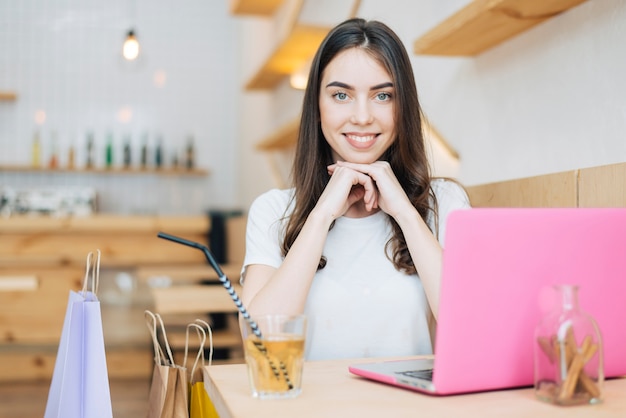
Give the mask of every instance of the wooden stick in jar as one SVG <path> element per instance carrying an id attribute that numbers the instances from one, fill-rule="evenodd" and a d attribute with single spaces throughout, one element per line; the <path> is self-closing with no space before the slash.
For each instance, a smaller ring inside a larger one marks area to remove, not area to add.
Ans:
<path id="1" fill-rule="evenodd" d="M 586 336 L 582 343 L 580 351 L 576 350 L 576 352 L 568 367 L 567 376 L 561 387 L 559 395 L 559 400 L 565 400 L 571 398 L 577 383 L 583 370 L 584 365 L 591 359 L 596 352 L 598 348 L 597 344 L 592 344 L 590 336 Z"/>
<path id="2" fill-rule="evenodd" d="M 573 360 L 578 352 L 577 346 L 573 337 L 573 333 L 570 328 L 567 332 L 566 340 L 564 346 L 565 362 L 561 366 L 561 353 L 560 344 L 556 335 L 549 339 L 546 337 L 538 337 L 538 343 L 544 353 L 552 364 L 556 363 L 559 367 L 564 366 L 564 376 L 570 377 L 569 371 Z M 593 397 L 600 397 L 600 391 L 594 380 L 587 374 L 581 366 L 578 376 L 578 381 L 583 389 Z M 591 359 L 597 350 L 597 346 L 588 348 L 593 351 L 584 356 L 586 359 L 583 364 L 583 368 L 586 362 Z M 574 383 L 574 390 L 576 385 Z"/>

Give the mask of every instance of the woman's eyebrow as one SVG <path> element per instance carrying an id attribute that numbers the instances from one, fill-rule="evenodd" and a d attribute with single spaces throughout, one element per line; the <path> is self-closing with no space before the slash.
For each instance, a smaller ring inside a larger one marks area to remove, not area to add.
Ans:
<path id="1" fill-rule="evenodd" d="M 370 90 L 377 90 L 382 88 L 393 87 L 394 87 L 393 83 L 391 82 L 385 82 L 371 87 Z"/>
<path id="2" fill-rule="evenodd" d="M 326 86 L 326 88 L 331 87 L 338 87 L 350 90 L 351 90 L 355 89 L 351 86 L 342 82 L 336 81 L 335 81 L 328 83 Z"/>
<path id="3" fill-rule="evenodd" d="M 354 90 L 354 87 L 351 86 L 345 83 L 337 81 L 334 81 L 327 84 L 325 88 L 332 87 L 338 87 L 349 90 Z M 383 88 L 393 87 L 394 86 L 392 82 L 384 82 L 371 87 L 369 91 L 377 90 Z"/>

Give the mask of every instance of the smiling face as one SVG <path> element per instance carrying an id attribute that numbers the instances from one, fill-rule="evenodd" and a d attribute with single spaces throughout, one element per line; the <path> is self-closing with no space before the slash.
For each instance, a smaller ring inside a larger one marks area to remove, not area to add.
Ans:
<path id="1" fill-rule="evenodd" d="M 365 164 L 377 161 L 390 146 L 396 138 L 394 115 L 395 97 L 396 92 L 390 75 L 381 64 L 361 48 L 350 48 L 336 55 L 324 70 L 320 87 L 319 105 L 322 133 L 333 151 L 333 159 Z"/>

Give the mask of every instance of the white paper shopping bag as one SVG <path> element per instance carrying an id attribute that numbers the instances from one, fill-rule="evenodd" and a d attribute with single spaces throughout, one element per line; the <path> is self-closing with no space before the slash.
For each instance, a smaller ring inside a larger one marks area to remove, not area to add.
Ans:
<path id="1" fill-rule="evenodd" d="M 98 279 L 100 254 L 98 250 L 98 258 L 92 270 L 91 265 L 93 253 L 88 254 L 83 290 L 80 292 L 70 291 L 68 303 L 45 413 L 44 418 L 112 418 L 112 409 L 104 343 L 100 304 L 96 296 Z M 92 284 L 91 291 L 86 290 L 90 279 Z"/>

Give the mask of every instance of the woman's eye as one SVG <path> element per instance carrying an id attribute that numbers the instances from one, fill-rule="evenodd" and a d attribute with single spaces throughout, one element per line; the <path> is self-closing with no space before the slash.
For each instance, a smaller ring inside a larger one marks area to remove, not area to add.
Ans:
<path id="1" fill-rule="evenodd" d="M 386 92 L 381 92 L 376 95 L 377 100 L 382 101 L 386 101 L 391 99 L 391 94 Z"/>
<path id="2" fill-rule="evenodd" d="M 341 101 L 345 101 L 348 97 L 346 93 L 342 92 L 338 92 L 334 94 L 334 96 L 337 100 Z"/>

